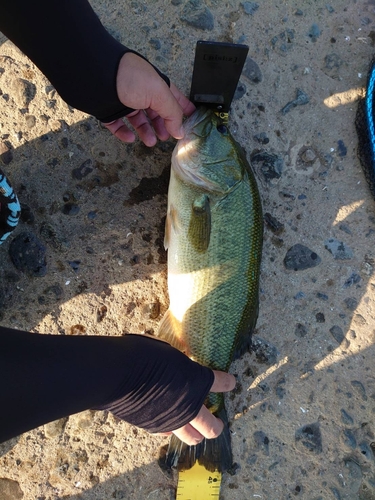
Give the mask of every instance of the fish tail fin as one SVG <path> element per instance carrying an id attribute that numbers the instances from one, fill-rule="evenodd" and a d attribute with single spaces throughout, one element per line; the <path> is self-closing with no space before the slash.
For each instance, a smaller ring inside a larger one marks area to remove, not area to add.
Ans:
<path id="1" fill-rule="evenodd" d="M 186 350 L 187 348 L 185 344 L 181 339 L 179 333 L 181 330 L 181 323 L 173 314 L 169 308 L 164 315 L 160 323 L 156 336 L 159 337 L 167 342 L 177 349 L 186 354 Z"/>
<path id="2" fill-rule="evenodd" d="M 165 465 L 167 469 L 176 468 L 181 471 L 190 469 L 196 461 L 201 465 L 211 472 L 217 471 L 224 472 L 232 467 L 233 457 L 232 459 L 231 440 L 227 414 L 225 408 L 223 408 L 214 414 L 224 422 L 224 428 L 221 434 L 216 439 L 205 439 L 197 445 L 193 446 L 189 446 L 184 443 L 174 435 L 172 435 L 170 441 L 166 456 Z"/>

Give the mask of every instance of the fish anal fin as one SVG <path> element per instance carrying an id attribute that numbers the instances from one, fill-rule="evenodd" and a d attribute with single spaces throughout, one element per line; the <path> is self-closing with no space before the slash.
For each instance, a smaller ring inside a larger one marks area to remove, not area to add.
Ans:
<path id="1" fill-rule="evenodd" d="M 160 323 L 157 333 L 157 337 L 161 338 L 182 352 L 187 354 L 187 347 L 180 335 L 181 329 L 181 323 L 172 313 L 169 308 L 164 315 Z"/>

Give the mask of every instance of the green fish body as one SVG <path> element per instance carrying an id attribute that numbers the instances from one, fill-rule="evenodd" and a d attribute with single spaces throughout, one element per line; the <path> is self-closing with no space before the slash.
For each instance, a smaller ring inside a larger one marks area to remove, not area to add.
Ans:
<path id="1" fill-rule="evenodd" d="M 258 296 L 263 228 L 261 202 L 255 179 L 244 154 L 219 117 L 211 110 L 200 108 L 184 123 L 185 135 L 177 144 L 173 153 L 168 198 L 168 208 L 165 237 L 165 246 L 168 250 L 168 285 L 170 305 L 159 327 L 158 335 L 169 342 L 194 360 L 213 369 L 227 371 L 233 359 L 249 348 L 258 313 Z M 166 462 L 181 469 L 190 468 L 197 460 L 209 470 L 224 471 L 232 465 L 232 458 L 228 426 L 218 438 L 189 447 L 172 435 Z M 210 393 L 206 403 L 210 411 L 227 422 L 223 395 Z"/>

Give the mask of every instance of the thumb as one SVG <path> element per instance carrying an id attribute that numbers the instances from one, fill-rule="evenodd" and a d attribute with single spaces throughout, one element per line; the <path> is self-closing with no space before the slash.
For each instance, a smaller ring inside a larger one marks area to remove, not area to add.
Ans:
<path id="1" fill-rule="evenodd" d="M 213 370 L 214 376 L 214 381 L 212 386 L 210 392 L 226 392 L 230 391 L 234 389 L 236 384 L 236 380 L 233 375 L 222 371 Z"/>

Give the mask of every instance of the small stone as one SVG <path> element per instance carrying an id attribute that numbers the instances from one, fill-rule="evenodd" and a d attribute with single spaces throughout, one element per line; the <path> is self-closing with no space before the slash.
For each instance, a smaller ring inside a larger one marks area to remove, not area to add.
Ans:
<path id="1" fill-rule="evenodd" d="M 259 143 L 263 145 L 264 145 L 269 143 L 269 139 L 266 133 L 264 132 L 260 132 L 262 133 L 256 134 L 252 137 Z"/>
<path id="2" fill-rule="evenodd" d="M 297 443 L 301 443 L 304 447 L 312 453 L 318 454 L 322 452 L 322 440 L 320 428 L 319 423 L 314 423 L 305 425 L 298 429 L 295 434 L 295 438 Z"/>
<path id="3" fill-rule="evenodd" d="M 354 422 L 353 418 L 343 409 L 340 410 L 341 414 L 341 418 L 342 422 L 346 425 L 352 425 Z"/>
<path id="4" fill-rule="evenodd" d="M 149 42 L 150 46 L 156 50 L 160 50 L 161 46 L 161 43 L 159 39 L 150 39 Z"/>
<path id="5" fill-rule="evenodd" d="M 263 77 L 262 78 L 262 73 L 258 65 L 254 60 L 249 57 L 247 57 L 243 70 L 242 74 L 251 81 L 251 82 L 256 84 L 261 82 Z"/>
<path id="6" fill-rule="evenodd" d="M 329 330 L 333 337 L 336 341 L 339 345 L 340 344 L 344 341 L 345 337 L 345 336 L 342 329 L 337 325 L 335 325 Z"/>
<path id="7" fill-rule="evenodd" d="M 66 424 L 68 420 L 68 417 L 64 418 L 61 418 L 61 419 L 50 422 L 44 425 L 44 433 L 46 437 L 50 439 L 61 435 L 64 431 Z"/>
<path id="8" fill-rule="evenodd" d="M 290 111 L 295 107 L 301 105 L 305 105 L 309 103 L 309 98 L 307 94 L 303 91 L 301 89 L 297 89 L 297 95 L 295 99 L 289 102 L 281 109 L 281 113 L 284 115 Z"/>
<path id="9" fill-rule="evenodd" d="M 357 445 L 356 439 L 354 433 L 349 429 L 344 429 L 343 433 L 344 435 L 344 444 L 347 446 L 352 449 L 355 449 Z"/>
<path id="10" fill-rule="evenodd" d="M 291 29 L 287 29 L 274 37 L 273 37 L 271 41 L 272 48 L 280 55 L 285 56 L 292 49 L 294 42 L 295 35 L 295 31 Z"/>
<path id="11" fill-rule="evenodd" d="M 282 173 L 284 165 L 283 159 L 276 155 L 264 152 L 258 152 L 251 156 L 251 163 L 256 165 L 258 164 L 261 172 L 267 182 L 271 181 L 273 179 L 279 179 Z"/>
<path id="12" fill-rule="evenodd" d="M 315 43 L 321 34 L 321 31 L 318 25 L 314 23 L 311 27 L 309 31 L 308 35 L 311 39 Z"/>
<path id="13" fill-rule="evenodd" d="M 359 443 L 358 447 L 361 453 L 367 460 L 374 461 L 374 455 L 372 450 L 370 446 L 369 446 L 367 442 L 362 442 L 360 443 Z"/>
<path id="14" fill-rule="evenodd" d="M 241 82 L 238 83 L 233 99 L 235 101 L 241 99 L 246 93 L 246 86 Z"/>
<path id="15" fill-rule="evenodd" d="M 355 298 L 346 298 L 344 301 L 344 302 L 346 306 L 349 310 L 353 311 L 357 308 L 358 304 L 358 300 Z"/>
<path id="16" fill-rule="evenodd" d="M 23 492 L 20 487 L 18 482 L 7 478 L 0 478 L 0 496 L 1 500 L 21 500 L 24 496 Z"/>
<path id="17" fill-rule="evenodd" d="M 274 234 L 279 235 L 284 231 L 284 225 L 269 213 L 266 212 L 264 215 L 264 221 L 266 225 Z"/>
<path id="18" fill-rule="evenodd" d="M 345 157 L 347 154 L 347 148 L 342 140 L 338 140 L 338 147 L 337 152 L 338 150 L 338 156 L 343 157 Z"/>
<path id="19" fill-rule="evenodd" d="M 325 248 L 333 255 L 336 260 L 349 260 L 353 258 L 353 253 L 351 249 L 342 242 L 334 238 L 330 238 L 324 241 Z"/>
<path id="20" fill-rule="evenodd" d="M 314 267 L 320 264 L 321 260 L 319 256 L 314 252 L 305 246 L 300 244 L 297 244 L 289 249 L 284 259 L 284 264 L 287 269 L 296 271 L 309 269 Z"/>
<path id="21" fill-rule="evenodd" d="M 11 147 L 5 142 L 0 142 L 0 158 L 2 162 L 6 165 L 8 165 L 13 159 L 13 155 Z"/>
<path id="22" fill-rule="evenodd" d="M 302 325 L 301 323 L 297 323 L 295 330 L 295 335 L 298 337 L 302 338 L 306 336 L 308 332 L 306 326 Z"/>
<path id="23" fill-rule="evenodd" d="M 32 100 L 33 100 L 36 94 L 36 86 L 29 81 L 19 78 L 14 81 L 12 90 L 13 92 L 13 96 L 17 105 L 21 108 L 27 108 Z"/>
<path id="24" fill-rule="evenodd" d="M 72 176 L 74 179 L 81 180 L 88 175 L 93 171 L 92 160 L 88 159 L 78 167 L 72 170 Z"/>
<path id="25" fill-rule="evenodd" d="M 337 79 L 339 74 L 339 70 L 343 63 L 343 62 L 339 55 L 335 53 L 325 55 L 323 71 L 332 78 Z"/>
<path id="26" fill-rule="evenodd" d="M 367 401 L 368 398 L 367 397 L 365 388 L 361 381 L 354 380 L 350 382 L 352 383 L 351 384 L 356 390 L 356 391 L 361 397 L 363 401 Z"/>
<path id="27" fill-rule="evenodd" d="M 161 302 L 158 301 L 151 303 L 144 306 L 143 311 L 147 318 L 152 319 L 156 319 L 159 317 L 160 313 L 160 303 Z"/>
<path id="28" fill-rule="evenodd" d="M 255 431 L 253 435 L 255 446 L 257 450 L 262 451 L 264 455 L 268 456 L 269 454 L 269 439 L 266 434 L 262 431 Z"/>
<path id="29" fill-rule="evenodd" d="M 258 10 L 259 6 L 260 5 L 255 2 L 254 2 L 244 1 L 246 2 L 242 2 L 241 5 L 243 8 L 246 14 L 251 15 L 252 15 Z"/>
<path id="30" fill-rule="evenodd" d="M 318 292 L 317 294 L 317 298 L 318 298 L 323 301 L 328 301 L 328 295 L 324 294 L 325 293 Z"/>
<path id="31" fill-rule="evenodd" d="M 214 29 L 214 19 L 213 15 L 209 9 L 204 4 L 201 0 L 189 0 L 185 6 L 182 12 L 180 19 L 188 25 L 201 30 L 205 30 L 210 31 Z"/>
<path id="32" fill-rule="evenodd" d="M 78 214 L 80 210 L 80 207 L 77 205 L 73 203 L 67 203 L 63 205 L 62 212 L 63 214 L 73 216 Z"/>
<path id="33" fill-rule="evenodd" d="M 270 365 L 274 364 L 276 362 L 278 354 L 276 347 L 264 340 L 258 337 L 257 338 L 253 338 L 251 347 L 252 353 L 253 351 L 258 362 Z"/>
<path id="34" fill-rule="evenodd" d="M 320 312 L 316 314 L 316 321 L 319 323 L 325 323 L 325 317 L 323 313 Z"/>
<path id="35" fill-rule="evenodd" d="M 13 239 L 9 247 L 9 255 L 15 267 L 21 271 L 32 277 L 41 277 L 46 275 L 47 269 L 45 253 L 46 255 L 46 248 L 34 234 L 29 232 L 22 232 Z"/>
<path id="36" fill-rule="evenodd" d="M 350 277 L 346 280 L 343 286 L 345 288 L 347 288 L 353 285 L 354 284 L 358 284 L 361 280 L 361 276 L 356 273 L 352 273 Z"/>

